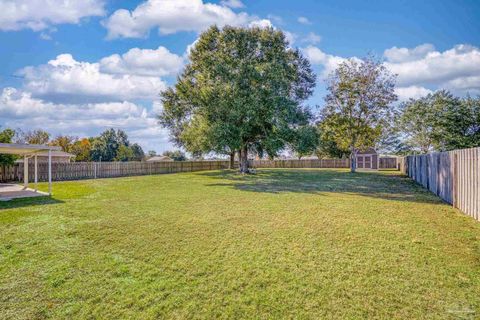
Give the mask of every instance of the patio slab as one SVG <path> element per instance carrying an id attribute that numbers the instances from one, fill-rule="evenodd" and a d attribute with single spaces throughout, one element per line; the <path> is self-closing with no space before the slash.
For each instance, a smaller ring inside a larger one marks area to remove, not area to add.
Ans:
<path id="1" fill-rule="evenodd" d="M 18 184 L 2 183 L 0 185 L 0 201 L 6 201 L 19 198 L 40 197 L 44 196 L 48 196 L 48 193 L 43 192 L 39 191 L 35 191 L 34 189 L 29 188 L 25 188 L 21 185 Z"/>

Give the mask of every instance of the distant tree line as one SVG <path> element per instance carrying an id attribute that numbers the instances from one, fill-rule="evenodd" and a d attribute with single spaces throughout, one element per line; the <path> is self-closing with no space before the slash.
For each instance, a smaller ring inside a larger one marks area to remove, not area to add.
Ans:
<path id="1" fill-rule="evenodd" d="M 140 161 L 145 158 L 145 154 L 139 143 L 130 143 L 127 134 L 122 130 L 118 130 L 110 129 L 106 130 L 96 137 L 80 138 L 67 135 L 61 135 L 51 138 L 51 134 L 44 130 L 40 129 L 24 132 L 19 129 L 15 130 L 7 128 L 0 132 L 0 142 L 9 143 L 17 143 L 40 144 L 61 147 L 62 151 L 70 153 L 75 156 L 74 161 L 78 162 L 91 161 Z M 12 164 L 16 156 L 0 155 L 0 164 Z"/>
<path id="2" fill-rule="evenodd" d="M 147 159 L 156 155 L 156 151 L 149 151 L 146 155 L 139 143 L 131 143 L 125 131 L 121 130 L 107 129 L 98 136 L 81 138 L 68 135 L 58 135 L 53 138 L 51 134 L 44 130 L 38 129 L 25 132 L 19 129 L 14 130 L 9 128 L 0 130 L 0 143 L 18 143 L 37 144 L 55 146 L 60 146 L 62 151 L 70 153 L 75 156 L 73 161 L 78 162 L 103 161 L 107 162 L 114 161 L 142 161 Z M 180 150 L 169 150 L 162 153 L 163 156 L 167 156 L 176 161 L 183 161 L 187 160 L 186 154 Z M 13 155 L 0 154 L 0 165 L 9 165 L 13 164 L 17 157 Z"/>

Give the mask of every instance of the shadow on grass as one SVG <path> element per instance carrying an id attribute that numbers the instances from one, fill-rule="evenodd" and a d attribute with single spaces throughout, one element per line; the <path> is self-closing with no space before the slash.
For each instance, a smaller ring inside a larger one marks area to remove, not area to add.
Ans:
<path id="1" fill-rule="evenodd" d="M 31 206 L 48 205 L 55 204 L 64 203 L 64 201 L 53 198 L 50 196 L 39 196 L 41 197 L 22 198 L 14 199 L 6 201 L 0 201 L 0 210 L 7 209 L 11 209 Z"/>
<path id="2" fill-rule="evenodd" d="M 261 169 L 252 175 L 241 175 L 233 171 L 200 172 L 199 174 L 223 181 L 209 184 L 206 186 L 227 187 L 249 192 L 268 193 L 276 194 L 285 192 L 319 194 L 326 193 L 335 193 L 356 194 L 365 196 L 390 200 L 431 203 L 442 203 L 441 200 L 405 176 L 399 173 L 361 172 L 351 173 L 345 170 L 326 169 Z"/>

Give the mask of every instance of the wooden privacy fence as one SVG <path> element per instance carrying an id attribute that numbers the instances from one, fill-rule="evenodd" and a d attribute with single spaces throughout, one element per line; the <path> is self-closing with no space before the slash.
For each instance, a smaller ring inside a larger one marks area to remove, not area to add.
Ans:
<path id="1" fill-rule="evenodd" d="M 63 163 L 52 163 L 52 181 L 101 178 L 156 174 L 225 169 L 229 167 L 229 161 L 217 160 L 210 161 L 192 161 L 170 162 L 85 162 Z M 349 159 L 309 159 L 307 160 L 250 160 L 249 165 L 253 168 L 349 168 L 350 164 Z M 0 182 L 15 181 L 19 181 L 23 180 L 23 163 L 12 166 L 5 167 L 0 167 Z M 46 181 L 48 178 L 48 163 L 38 163 L 38 181 Z M 384 163 L 380 157 L 380 168 L 396 168 L 396 158 L 393 166 L 390 159 Z M 34 177 L 34 164 L 29 162 L 29 180 L 33 181 Z"/>
<path id="2" fill-rule="evenodd" d="M 422 155 L 415 155 L 404 157 L 399 163 L 400 171 L 406 174 L 417 182 L 425 187 L 456 208 L 480 221 L 480 148 L 472 148 L 445 152 L 433 153 Z"/>
<path id="3" fill-rule="evenodd" d="M 56 181 L 67 180 L 89 179 L 128 176 L 145 175 L 171 173 L 200 171 L 205 170 L 216 170 L 228 168 L 229 161 L 182 161 L 180 162 L 84 162 L 62 163 L 52 163 L 52 180 Z M 19 181 L 23 180 L 23 164 L 16 164 L 15 166 L 9 167 L 4 171 L 7 174 L 0 176 L 0 181 Z M 38 181 L 46 181 L 48 178 L 48 163 L 38 163 Z M 29 164 L 29 180 L 33 182 L 34 176 L 34 164 Z"/>

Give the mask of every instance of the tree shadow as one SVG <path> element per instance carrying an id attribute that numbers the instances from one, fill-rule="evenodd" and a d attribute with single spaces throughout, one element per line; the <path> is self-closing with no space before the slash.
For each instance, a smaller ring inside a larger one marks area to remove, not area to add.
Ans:
<path id="1" fill-rule="evenodd" d="M 268 193 L 276 194 L 285 193 L 301 193 L 318 194 L 337 193 L 354 194 L 390 200 L 429 203 L 442 203 L 442 200 L 421 187 L 409 178 L 399 173 L 371 171 L 351 173 L 345 170 L 331 169 L 262 169 L 251 175 L 243 175 L 230 171 L 203 172 L 198 174 L 220 180 L 218 183 L 207 184 L 207 186 L 218 187 L 227 187 L 247 192 Z"/>
<path id="2" fill-rule="evenodd" d="M 26 198 L 21 198 L 13 199 L 6 201 L 0 201 L 0 210 L 8 209 L 12 209 L 26 207 L 30 206 L 49 205 L 55 204 L 64 203 L 64 201 L 53 198 L 51 196 L 45 195 L 46 196 L 41 196 Z"/>

